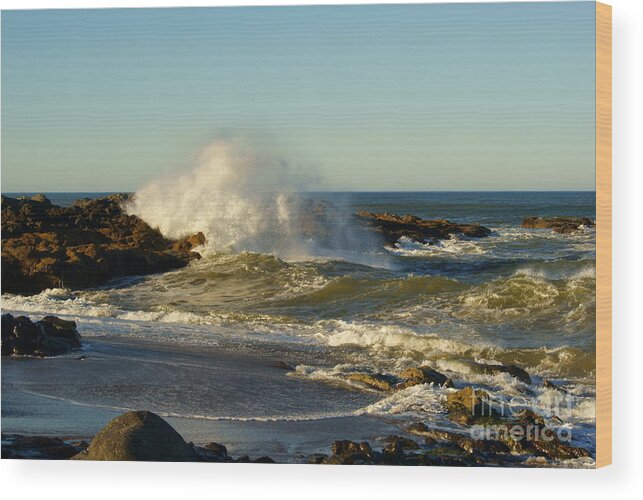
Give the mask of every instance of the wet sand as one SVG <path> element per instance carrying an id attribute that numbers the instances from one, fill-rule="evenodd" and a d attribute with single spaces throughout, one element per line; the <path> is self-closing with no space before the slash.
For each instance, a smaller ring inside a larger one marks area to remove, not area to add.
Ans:
<path id="1" fill-rule="evenodd" d="M 400 431 L 398 426 L 381 418 L 354 414 L 358 410 L 378 400 L 378 395 L 289 376 L 288 371 L 276 366 L 275 353 L 261 355 L 241 349 L 208 349 L 172 346 L 122 339 L 93 338 L 86 342 L 84 352 L 56 358 L 4 358 L 2 362 L 2 412 L 3 432 L 89 439 L 112 418 L 130 409 L 146 409 L 164 416 L 186 440 L 201 444 L 214 441 L 224 444 L 233 456 L 248 455 L 255 457 L 267 455 L 280 462 L 302 462 L 309 453 L 328 452 L 331 441 L 337 439 L 367 440 L 377 442 L 378 438 Z"/>

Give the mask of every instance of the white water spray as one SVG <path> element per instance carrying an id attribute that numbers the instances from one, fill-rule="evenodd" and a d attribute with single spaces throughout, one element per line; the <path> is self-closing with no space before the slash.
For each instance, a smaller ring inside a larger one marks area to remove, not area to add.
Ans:
<path id="1" fill-rule="evenodd" d="M 170 238 L 179 238 L 201 231 L 206 237 L 208 251 L 245 251 L 273 254 L 286 259 L 299 259 L 309 257 L 337 257 L 368 264 L 385 265 L 386 257 L 381 255 L 381 247 L 375 236 L 366 234 L 354 226 L 350 209 L 312 201 L 299 194 L 308 186 L 285 163 L 274 158 L 258 156 L 243 143 L 236 141 L 217 141 L 205 148 L 199 156 L 192 170 L 153 181 L 138 190 L 127 208 L 128 213 L 138 216 Z M 374 251 L 380 254 L 375 258 Z"/>

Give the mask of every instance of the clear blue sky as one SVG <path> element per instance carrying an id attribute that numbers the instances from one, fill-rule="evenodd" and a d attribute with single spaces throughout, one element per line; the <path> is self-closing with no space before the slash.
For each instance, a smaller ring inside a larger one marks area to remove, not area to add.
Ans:
<path id="1" fill-rule="evenodd" d="M 185 166 L 199 148 L 216 136 L 251 136 L 259 150 L 264 148 L 305 171 L 320 172 L 325 184 L 314 187 L 341 190 L 594 190 L 594 2 L 518 4 L 456 4 L 367 6 L 7 11 L 2 13 L 2 191 L 93 191 L 132 190 L 163 172 Z"/>

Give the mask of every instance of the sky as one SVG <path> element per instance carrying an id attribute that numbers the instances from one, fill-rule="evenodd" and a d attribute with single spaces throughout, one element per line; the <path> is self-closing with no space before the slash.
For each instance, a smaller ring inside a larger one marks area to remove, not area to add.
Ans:
<path id="1" fill-rule="evenodd" d="M 133 191 L 156 177 L 189 168 L 199 150 L 213 140 L 238 139 L 258 154 L 281 159 L 302 175 L 313 179 L 305 189 L 351 191 L 505 190 L 594 190 L 595 15 L 593 2 L 546 3 L 446 4 L 297 7 L 134 9 L 2 11 L 2 192 Z"/>

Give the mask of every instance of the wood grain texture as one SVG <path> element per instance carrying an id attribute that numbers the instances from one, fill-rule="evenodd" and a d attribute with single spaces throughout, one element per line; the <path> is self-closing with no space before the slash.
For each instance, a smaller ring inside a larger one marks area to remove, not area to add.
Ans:
<path id="1" fill-rule="evenodd" d="M 596 334 L 596 466 L 601 467 L 612 463 L 612 277 L 612 230 L 611 225 L 612 203 L 612 19 L 611 6 L 596 2 L 596 175 L 597 231 Z"/>

